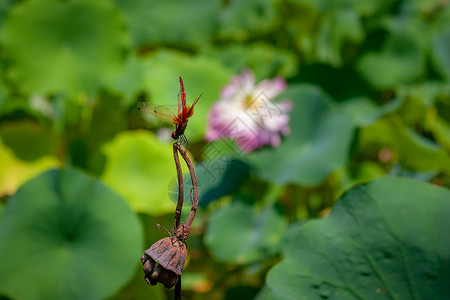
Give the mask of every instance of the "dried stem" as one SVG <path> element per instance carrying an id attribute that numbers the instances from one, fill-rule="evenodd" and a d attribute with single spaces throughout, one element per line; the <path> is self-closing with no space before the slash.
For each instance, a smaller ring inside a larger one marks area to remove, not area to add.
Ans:
<path id="1" fill-rule="evenodd" d="M 176 285 L 175 286 L 174 295 L 174 299 L 176 300 L 180 300 L 182 299 L 181 288 L 181 276 L 178 276 L 178 281 Z"/>
<path id="2" fill-rule="evenodd" d="M 182 171 L 177 151 L 178 151 L 178 147 L 177 149 L 178 144 L 174 142 L 173 147 L 173 154 L 177 172 L 178 188 L 178 200 L 177 205 L 174 216 L 174 230 L 176 230 L 180 223 L 181 214 L 184 198 L 184 187 L 183 180 Z"/>
<path id="3" fill-rule="evenodd" d="M 183 158 L 187 165 L 189 170 L 192 182 L 193 189 L 193 193 L 191 195 L 191 199 L 192 205 L 190 213 L 187 220 L 185 224 L 188 226 L 191 226 L 197 210 L 199 197 L 198 186 L 198 182 L 195 171 L 193 165 L 191 161 L 187 155 L 186 151 L 181 148 L 181 146 L 176 143 L 174 143 L 174 148 L 176 148 Z"/>
<path id="4" fill-rule="evenodd" d="M 177 172 L 178 188 L 178 201 L 175 213 L 174 228 L 175 232 L 180 224 L 181 213 L 184 199 L 184 185 L 181 166 L 179 161 L 178 152 L 180 153 L 189 169 L 193 187 L 190 194 L 192 204 L 191 211 L 185 224 L 189 229 L 194 219 L 197 210 L 199 197 L 198 186 L 198 182 L 193 165 L 186 152 L 178 143 L 173 143 L 173 149 L 174 159 L 176 167 Z M 176 300 L 182 300 L 181 287 L 181 276 L 179 276 L 177 284 L 175 285 L 174 298 Z"/>

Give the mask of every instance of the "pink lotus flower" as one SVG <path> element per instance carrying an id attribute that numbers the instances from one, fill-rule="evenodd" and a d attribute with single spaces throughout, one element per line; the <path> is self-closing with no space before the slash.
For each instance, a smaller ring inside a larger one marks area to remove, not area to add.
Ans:
<path id="1" fill-rule="evenodd" d="M 212 107 L 209 113 L 208 120 L 208 128 L 205 138 L 208 142 L 220 139 L 233 139 L 241 149 L 247 153 L 266 145 L 277 147 L 281 141 L 281 135 L 288 135 L 290 131 L 289 124 L 289 115 L 287 114 L 292 108 L 292 102 L 288 100 L 276 103 L 272 102 L 275 97 L 286 89 L 287 84 L 284 79 L 278 77 L 271 80 L 267 79 L 256 85 L 254 75 L 250 70 L 244 70 L 241 74 L 233 77 L 230 82 L 221 92 L 221 97 Z"/>

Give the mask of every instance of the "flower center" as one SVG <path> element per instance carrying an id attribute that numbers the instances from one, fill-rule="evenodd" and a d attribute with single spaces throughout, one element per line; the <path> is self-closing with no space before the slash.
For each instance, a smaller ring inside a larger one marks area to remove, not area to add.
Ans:
<path id="1" fill-rule="evenodd" d="M 248 109 L 253 110 L 256 108 L 257 104 L 257 99 L 253 98 L 252 95 L 248 95 L 245 97 L 244 104 L 244 109 Z"/>

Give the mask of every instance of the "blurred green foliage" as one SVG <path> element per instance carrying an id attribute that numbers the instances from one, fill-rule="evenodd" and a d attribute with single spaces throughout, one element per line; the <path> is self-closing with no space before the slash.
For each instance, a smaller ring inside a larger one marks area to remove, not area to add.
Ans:
<path id="1" fill-rule="evenodd" d="M 200 207 L 189 240 L 189 255 L 183 277 L 184 299 L 295 299 L 298 294 L 308 295 L 308 299 L 374 299 L 369 296 L 375 291 L 381 300 L 390 296 L 407 299 L 430 291 L 435 299 L 444 299 L 450 285 L 448 263 L 439 265 L 439 259 L 450 255 L 445 234 L 430 242 L 425 237 L 448 229 L 443 212 L 448 211 L 450 170 L 450 3 L 446 0 L 337 0 L 333 1 L 291 0 L 162 1 L 152 0 L 6 0 L 0 2 L 0 262 L 0 297 L 16 299 L 172 299 L 172 291 L 146 286 L 139 261 L 140 253 L 166 234 L 154 226 L 158 223 L 169 229 L 173 223 L 175 175 L 169 128 L 137 110 L 136 103 L 143 101 L 176 105 L 179 75 L 184 80 L 189 104 L 203 92 L 186 132 L 200 184 Z M 290 113 L 290 132 L 277 148 L 266 147 L 245 155 L 230 141 L 204 142 L 209 111 L 232 76 L 246 68 L 253 70 L 257 81 L 278 76 L 286 78 L 289 87 L 278 99 L 290 99 L 295 106 Z M 407 283 L 402 268 L 381 268 L 377 279 L 367 261 L 376 266 L 386 263 L 376 246 L 382 244 L 396 264 L 403 259 L 414 277 Z M 335 281 L 334 272 L 350 276 Z M 183 219 L 190 208 L 186 200 Z M 366 235 L 350 236 L 358 230 Z M 418 274 L 426 269 L 426 279 Z M 366 262 L 359 256 L 366 252 Z"/>

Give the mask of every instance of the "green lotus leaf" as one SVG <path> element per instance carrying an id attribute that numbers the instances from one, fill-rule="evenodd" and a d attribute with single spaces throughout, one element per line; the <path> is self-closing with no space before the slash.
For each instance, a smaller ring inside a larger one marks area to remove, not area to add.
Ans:
<path id="1" fill-rule="evenodd" d="M 250 206 L 238 201 L 234 201 L 230 206 L 224 207 L 216 210 L 211 217 L 205 235 L 205 242 L 213 256 L 217 259 L 224 262 L 231 262 L 241 264 L 251 263 L 262 259 L 269 253 L 273 253 L 284 231 L 287 227 L 287 221 L 271 206 L 267 206 L 261 211 L 257 211 L 255 207 Z"/>
<path id="2" fill-rule="evenodd" d="M 201 184 L 200 189 L 201 187 L 199 202 L 199 206 L 204 207 L 213 201 L 225 196 L 230 195 L 235 192 L 244 184 L 250 173 L 250 166 L 239 160 L 232 159 L 223 154 L 220 158 L 212 161 L 199 163 L 196 167 L 197 178 Z M 186 194 L 190 190 L 185 190 Z"/>
<path id="3" fill-rule="evenodd" d="M 306 4 L 322 12 L 327 12 L 325 13 L 333 12 L 338 10 L 347 9 L 350 7 L 362 15 L 370 15 L 376 13 L 387 6 L 396 0 L 382 0 L 378 1 L 364 0 L 338 0 L 331 2 L 324 0 L 295 0 L 294 3 L 301 4 Z"/>
<path id="4" fill-rule="evenodd" d="M 342 103 L 342 107 L 346 110 L 351 114 L 352 114 L 355 121 L 358 125 L 363 126 L 368 125 L 374 122 L 378 117 L 379 110 L 377 106 L 373 102 L 366 98 L 360 97 L 362 98 L 356 98 L 350 99 Z"/>
<path id="5" fill-rule="evenodd" d="M 142 230 L 138 219 L 123 200 L 98 180 L 73 169 L 62 169 L 45 172 L 24 184 L 6 204 L 0 224 L 0 259 L 2 263 L 0 270 L 0 289 L 11 297 L 19 299 L 101 299 L 111 295 L 118 290 L 131 278 L 139 261 L 142 249 Z"/>
<path id="6" fill-rule="evenodd" d="M 355 3 L 350 4 L 339 1 L 328 2 L 324 1 L 301 1 L 295 1 L 295 6 L 288 8 L 291 16 L 296 16 L 286 20 L 289 29 L 293 31 L 293 37 L 296 45 L 302 52 L 303 59 L 310 62 L 319 62 L 328 64 L 334 67 L 343 66 L 344 60 L 348 57 L 347 46 L 361 43 L 365 37 L 365 33 L 362 19 L 357 6 L 363 1 L 350 1 Z"/>
<path id="7" fill-rule="evenodd" d="M 135 104 L 130 102 L 135 101 L 134 97 L 143 89 L 143 72 L 141 62 L 136 55 L 130 54 L 127 58 L 125 62 L 123 71 L 111 80 L 108 87 L 114 93 L 119 93 L 123 96 L 125 104 L 128 105 Z"/>
<path id="8" fill-rule="evenodd" d="M 207 115 L 212 104 L 219 99 L 220 90 L 227 84 L 232 73 L 217 61 L 212 59 L 200 56 L 191 56 L 179 52 L 163 50 L 147 58 L 144 62 L 144 86 L 150 97 L 149 101 L 158 104 L 173 105 L 177 105 L 177 96 L 180 89 L 178 76 L 182 76 L 186 91 L 188 104 L 190 104 L 203 93 L 201 98 L 195 108 L 194 114 L 189 120 L 186 136 L 190 142 L 203 139 L 204 134 L 206 130 L 207 119 Z M 149 115 L 150 119 L 155 117 Z"/>
<path id="9" fill-rule="evenodd" d="M 4 103 L 5 103 L 8 96 L 8 92 L 7 88 L 4 83 L 3 80 L 0 79 L 0 108 L 2 108 Z M 3 109 L 0 110 L 0 111 L 1 112 Z"/>
<path id="10" fill-rule="evenodd" d="M 252 153 L 246 157 L 259 177 L 267 181 L 278 184 L 295 183 L 307 186 L 317 185 L 329 175 L 332 171 L 346 163 L 355 127 L 355 122 L 351 114 L 345 109 L 339 109 L 335 106 L 333 101 L 318 88 L 314 86 L 304 85 L 299 85 L 291 87 L 284 95 L 279 97 L 293 100 L 294 107 L 290 114 L 291 118 L 290 125 L 291 132 L 277 148 L 265 148 Z"/>
<path id="11" fill-rule="evenodd" d="M 298 70 L 298 60 L 292 52 L 275 47 L 270 44 L 258 42 L 248 45 L 240 44 L 236 44 L 218 49 L 214 49 L 211 54 L 217 57 L 222 63 L 230 68 L 236 74 L 240 73 L 243 68 L 250 68 L 255 74 L 256 81 L 260 81 L 275 76 L 289 77 L 295 75 Z"/>
<path id="12" fill-rule="evenodd" d="M 217 0 L 204 1 L 200 0 L 196 0 L 187 2 L 182 0 L 170 1 L 165 1 L 145 0 L 139 1 L 115 0 L 116 4 L 122 9 L 129 27 L 134 45 L 139 46 L 145 44 L 169 44 L 194 45 L 199 47 L 208 42 L 209 37 L 211 36 L 216 24 L 218 11 L 221 3 Z"/>
<path id="13" fill-rule="evenodd" d="M 369 152 L 371 147 L 389 147 L 393 149 L 398 160 L 401 165 L 409 169 L 419 171 L 443 171 L 450 175 L 450 157 L 440 145 L 420 135 L 405 125 L 396 117 L 391 119 L 381 119 L 377 122 L 369 126 L 362 129 L 359 142 L 363 151 Z"/>
<path id="14" fill-rule="evenodd" d="M 40 173 L 51 168 L 54 168 L 60 165 L 59 160 L 53 155 L 48 153 L 32 160 L 24 160 L 19 158 L 12 149 L 4 145 L 4 141 L 0 138 L 0 196 L 9 195 L 14 194 L 19 186 L 26 181 Z"/>
<path id="15" fill-rule="evenodd" d="M 166 291 L 163 285 L 159 284 L 150 288 L 145 282 L 143 278 L 143 273 L 142 266 L 140 263 L 137 269 L 133 278 L 120 292 L 109 298 L 106 300 L 121 300 L 140 299 L 163 300 L 167 300 Z M 183 272 L 183 278 L 184 280 L 185 272 Z M 185 283 L 183 279 L 183 288 L 185 285 Z M 150 226 L 154 226 L 154 222 L 153 224 Z"/>
<path id="16" fill-rule="evenodd" d="M 232 0 L 227 3 L 225 8 L 221 11 L 219 32 L 221 36 L 228 38 L 233 38 L 239 40 L 243 40 L 249 38 L 255 33 L 260 34 L 269 31 L 274 25 L 277 17 L 274 0 L 250 0 L 246 1 Z"/>
<path id="17" fill-rule="evenodd" d="M 425 51 L 421 40 L 421 36 L 414 32 L 404 31 L 392 33 L 385 43 L 381 52 L 372 52 L 364 54 L 360 60 L 358 67 L 365 79 L 373 86 L 380 89 L 387 88 L 391 88 L 397 85 L 413 81 L 421 76 L 425 70 Z"/>
<path id="18" fill-rule="evenodd" d="M 34 122 L 26 121 L 17 121 L 13 122 L 3 123 L 0 127 L 1 128 L 0 137 L 5 145 L 6 146 L 14 151 L 15 155 L 19 158 L 26 161 L 31 161 L 37 159 L 42 156 L 52 154 L 56 152 L 55 150 L 57 142 L 56 137 L 47 131 L 38 124 Z M 29 146 L 33 144 L 33 148 Z"/>
<path id="19" fill-rule="evenodd" d="M 397 93 L 401 95 L 405 95 L 408 99 L 408 101 L 410 97 L 414 101 L 421 102 L 419 103 L 413 102 L 413 109 L 417 110 L 423 113 L 423 109 L 429 108 L 439 103 L 439 99 L 445 99 L 450 96 L 450 86 L 444 82 L 440 81 L 431 80 L 409 86 L 404 87 L 400 87 Z M 421 104 L 420 109 L 419 107 L 420 103 Z M 402 111 L 402 116 L 404 114 Z M 408 106 L 410 105 L 408 102 Z"/>
<path id="20" fill-rule="evenodd" d="M 65 92 L 75 94 L 82 92 L 93 93 L 109 78 L 115 75 L 121 68 L 128 40 L 120 12 L 108 1 L 91 1 L 87 0 L 73 1 L 38 0 L 34 1 L 24 1 L 13 6 L 4 23 L 1 33 L 1 40 L 4 53 L 11 63 L 9 74 L 21 87 L 29 92 L 38 93 L 46 93 Z"/>
<path id="21" fill-rule="evenodd" d="M 381 117 L 392 113 L 399 110 L 404 102 L 404 98 L 397 98 L 383 105 L 378 106 L 367 98 L 363 97 L 358 97 L 356 98 L 352 98 L 340 103 L 340 108 L 350 113 L 356 125 L 363 127 L 370 125 L 377 121 Z"/>
<path id="22" fill-rule="evenodd" d="M 442 75 L 442 76 L 448 80 L 450 80 L 450 27 L 448 24 L 449 19 L 447 19 L 447 27 L 436 33 L 432 36 L 431 47 L 432 57 L 436 68 Z"/>
<path id="23" fill-rule="evenodd" d="M 450 122 L 440 118 L 436 118 L 433 123 L 432 128 L 432 130 L 436 139 L 443 148 L 444 149 L 448 152 L 450 152 Z"/>
<path id="24" fill-rule="evenodd" d="M 17 2 L 17 0 L 5 0 L 0 2 L 0 24 L 1 26 L 4 20 L 5 16 L 7 13 L 11 8 L 11 6 L 15 3 L 13 2 Z"/>
<path id="25" fill-rule="evenodd" d="M 324 16 L 317 34 L 315 42 L 315 55 L 320 62 L 324 62 L 336 67 L 342 65 L 342 48 L 347 42 L 357 43 L 361 42 L 364 36 L 363 27 L 359 16 L 355 10 L 351 9 L 343 9 Z"/>
<path id="26" fill-rule="evenodd" d="M 257 299 L 298 299 L 299 295 L 306 299 L 447 299 L 450 292 L 450 283 L 448 258 L 450 254 L 450 236 L 448 232 L 450 221 L 448 214 L 450 207 L 450 194 L 448 190 L 415 180 L 396 178 L 386 178 L 353 188 L 340 199 L 326 219 L 313 221 L 303 226 L 288 247 L 284 259 L 269 272 L 266 282 L 269 291 Z"/>
<path id="27" fill-rule="evenodd" d="M 175 211 L 175 203 L 169 199 L 168 193 L 171 188 L 170 184 L 176 176 L 176 170 L 173 155 L 172 144 L 163 144 L 158 140 L 154 134 L 148 131 L 140 130 L 138 131 L 125 131 L 120 133 L 110 142 L 104 145 L 103 150 L 107 160 L 102 178 L 107 184 L 124 198 L 135 211 L 147 213 L 153 215 L 160 215 Z"/>
<path id="28" fill-rule="evenodd" d="M 196 174 L 199 184 L 199 206 L 204 207 L 208 205 L 213 201 L 234 193 L 245 183 L 250 174 L 250 166 L 237 158 L 240 153 L 233 141 L 224 139 L 215 141 L 207 144 L 201 151 L 201 160 L 195 167 Z M 190 173 L 184 175 L 184 191 L 185 199 L 189 199 L 192 186 Z M 177 199 L 177 188 L 174 183 L 173 190 L 173 199 Z"/>

